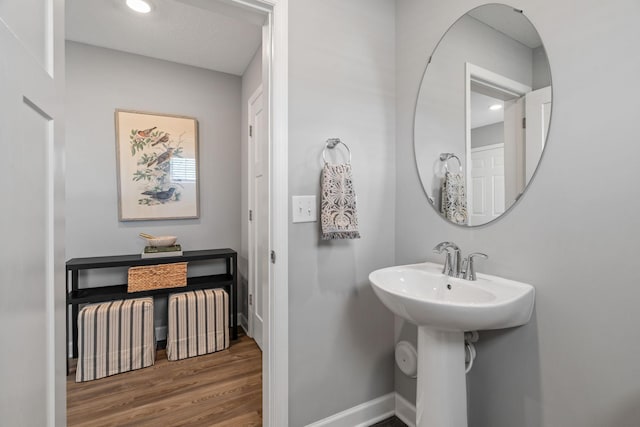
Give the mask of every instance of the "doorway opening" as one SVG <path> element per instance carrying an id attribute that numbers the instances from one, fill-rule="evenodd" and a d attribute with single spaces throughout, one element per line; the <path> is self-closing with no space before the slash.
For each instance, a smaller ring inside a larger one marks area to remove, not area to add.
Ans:
<path id="1" fill-rule="evenodd" d="M 466 171 L 467 205 L 469 216 L 469 225 L 480 225 L 494 220 L 516 203 L 531 179 L 537 167 L 545 145 L 550 122 L 551 106 L 551 86 L 543 86 L 536 89 L 470 63 L 466 63 L 465 89 L 466 93 L 466 160 Z"/>
<path id="2" fill-rule="evenodd" d="M 523 102 L 525 94 L 531 91 L 530 87 L 470 63 L 466 63 L 466 157 L 466 184 L 468 196 L 467 205 L 469 216 L 469 225 L 484 224 L 497 218 L 513 203 L 524 188 L 523 170 L 524 134 L 521 126 L 523 114 Z"/>
<path id="3" fill-rule="evenodd" d="M 281 77 L 283 58 L 286 58 L 286 49 L 283 49 L 284 20 L 281 15 L 286 16 L 286 2 L 242 2 L 233 0 L 221 1 L 177 0 L 169 3 L 174 10 L 160 17 L 181 20 L 175 13 L 180 8 L 196 9 L 197 18 L 183 20 L 181 24 L 203 29 L 202 22 L 203 16 L 214 12 L 223 15 L 228 22 L 243 16 L 250 16 L 249 20 L 255 27 L 258 20 L 261 47 L 254 50 L 253 54 L 263 62 L 258 73 L 263 94 L 262 100 L 264 113 L 262 120 L 262 131 L 265 143 L 264 168 L 268 171 L 274 164 L 285 165 L 275 176 L 264 175 L 261 189 L 266 191 L 256 193 L 257 206 L 264 215 L 260 236 L 261 240 L 261 251 L 264 255 L 264 259 L 270 259 L 271 252 L 278 252 L 281 256 L 279 265 L 274 265 L 268 261 L 262 263 L 262 276 L 266 285 L 260 297 L 260 318 L 263 323 L 262 334 L 264 342 L 262 346 L 265 351 L 262 364 L 264 368 L 264 397 L 263 412 L 265 416 L 264 425 L 271 425 L 269 419 L 280 419 L 286 414 L 286 398 L 272 399 L 277 394 L 286 393 L 286 359 L 286 355 L 277 359 L 272 356 L 275 352 L 270 343 L 273 338 L 283 342 L 287 341 L 276 327 L 275 322 L 270 323 L 269 314 L 275 310 L 269 301 L 274 301 L 273 295 L 276 291 L 269 283 L 274 283 L 274 277 L 279 274 L 279 286 L 277 292 L 286 293 L 286 233 L 286 218 L 284 225 L 271 220 L 273 210 L 281 210 L 286 200 L 286 178 L 286 152 L 286 135 L 283 124 L 286 119 L 286 97 L 281 95 L 286 92 L 285 80 Z M 228 229 L 240 228 L 247 211 L 241 203 L 231 209 L 235 212 L 230 215 L 221 207 L 230 207 L 229 200 L 241 200 L 243 191 L 233 189 L 240 186 L 229 177 L 238 176 L 237 181 L 241 181 L 239 174 L 230 173 L 230 160 L 235 156 L 247 160 L 247 156 L 239 156 L 240 150 L 235 137 L 236 145 L 219 143 L 205 149 L 204 132 L 217 132 L 222 126 L 222 122 L 232 123 L 228 116 L 231 109 L 240 117 L 241 105 L 247 101 L 241 100 L 240 105 L 233 105 L 228 102 L 215 111 L 207 111 L 201 115 L 208 117 L 217 117 L 218 122 L 208 122 L 204 119 L 200 119 L 200 179 L 210 183 L 216 183 L 216 188 L 222 188 L 222 193 L 207 194 L 201 180 L 201 190 L 202 216 L 196 220 L 188 220 L 179 226 L 183 229 L 174 233 L 182 236 L 183 243 L 190 239 L 194 242 L 201 242 L 195 236 L 200 233 L 209 243 L 199 245 L 208 249 L 213 241 L 230 241 Z M 153 51 L 150 55 L 138 52 L 128 52 L 130 63 L 129 71 L 135 74 L 144 74 L 145 79 L 163 82 L 151 71 L 157 71 L 162 68 L 163 77 L 173 77 L 173 82 L 166 83 L 162 88 L 152 89 L 138 84 L 135 78 L 128 79 L 125 74 L 121 75 L 106 67 L 91 73 L 83 73 L 81 67 L 70 77 L 88 83 L 91 77 L 103 77 L 106 81 L 110 79 L 123 78 L 119 83 L 121 90 L 128 94 L 127 104 L 119 107 L 131 108 L 149 111 L 176 113 L 189 113 L 181 110 L 188 107 L 187 103 L 174 102 L 184 80 L 194 84 L 202 81 L 203 67 L 195 65 L 196 70 L 184 74 L 177 65 L 180 61 L 194 68 L 189 62 L 161 58 L 158 52 L 168 45 L 156 42 L 148 43 L 129 37 L 127 47 L 134 45 L 138 42 Z M 103 63 L 119 62 L 123 54 L 118 52 L 118 46 L 109 46 L 90 40 L 77 40 L 68 42 L 73 45 L 68 51 L 71 57 L 85 54 L 94 58 L 106 55 L 110 58 Z M 111 26 L 110 38 L 117 39 L 118 26 L 133 27 L 140 32 L 153 31 L 151 22 L 139 20 L 132 24 L 134 18 L 130 17 L 117 26 Z M 146 227 L 151 230 L 158 229 L 157 224 L 146 223 L 116 223 L 109 226 L 114 228 L 114 236 L 124 233 L 137 234 L 137 227 Z M 92 141 L 92 148 L 86 151 L 97 150 L 105 160 L 114 151 L 104 145 L 98 147 L 98 142 Z M 247 248 L 244 238 L 240 236 L 234 246 L 241 257 L 248 254 L 242 250 Z M 85 19 L 84 25 L 94 37 L 100 31 L 94 31 L 108 25 L 91 25 L 90 20 Z M 231 99 L 232 97 L 224 90 L 211 90 L 208 95 L 212 97 Z M 231 70 L 223 70 L 224 76 L 218 76 L 218 81 L 234 80 Z M 257 302 L 253 293 L 245 290 L 243 297 L 255 306 Z M 101 89 L 99 85 L 86 93 L 97 99 Z M 71 1 L 67 3 L 67 16 L 71 8 L 87 2 Z M 174 38 L 186 37 L 184 34 L 169 31 L 168 25 L 163 26 Z M 246 121 L 238 117 L 238 133 L 245 128 Z M 112 91 L 104 96 L 115 103 L 116 92 Z M 247 271 L 239 271 L 250 277 L 253 269 L 247 260 Z M 274 50 L 282 55 L 277 64 L 273 61 Z M 89 5 L 92 14 L 104 17 L 105 14 L 97 13 L 94 5 Z M 206 161 L 218 161 L 213 164 L 209 163 L 209 169 L 203 171 Z M 231 247 L 233 243 L 219 243 L 214 246 Z M 238 48 L 238 37 L 233 36 L 233 47 Z M 108 6 L 112 9 L 108 14 L 119 8 L 114 6 L 115 2 L 111 2 Z M 254 336 L 258 333 L 255 323 L 250 330 Z M 85 102 L 84 111 L 89 118 L 90 110 Z M 234 217 L 238 220 L 232 219 L 225 228 L 225 218 Z M 98 129 L 108 135 L 109 129 L 105 126 Z M 227 139 L 233 142 L 234 138 L 217 137 L 218 142 Z M 74 137 L 75 129 L 71 129 L 69 140 Z M 272 400 L 276 402 L 285 402 L 269 407 Z M 139 64 L 140 57 L 146 57 L 143 65 Z M 79 255 L 72 253 L 68 253 L 67 259 Z M 282 27 L 275 27 L 274 22 L 283 23 Z M 279 136 L 277 145 L 271 141 L 276 141 L 274 134 Z M 78 130 L 76 137 L 87 132 Z M 166 224 L 166 228 L 176 228 L 171 224 Z M 157 6 L 153 12 L 159 12 L 160 5 Z M 286 298 L 278 300 L 286 305 Z M 272 375 L 277 371 L 282 372 L 279 376 Z M 175 54 L 181 54 L 180 49 L 175 49 Z M 164 61 L 171 62 L 165 69 Z M 203 200 L 208 198 L 208 209 Z M 236 163 L 235 168 L 242 170 L 241 166 Z M 207 89 L 202 86 L 199 91 L 203 92 Z M 113 253 L 114 249 L 108 247 L 109 253 Z M 109 144 L 113 144 L 113 139 L 108 138 Z M 71 247 L 71 251 L 83 249 Z M 86 192 L 81 187 L 77 192 Z M 69 71 L 73 73 L 73 67 L 69 67 Z M 244 181 L 248 185 L 247 174 Z M 204 218 L 207 211 L 210 217 Z M 273 199 L 268 198 L 273 192 Z M 79 149 L 77 156 L 82 155 Z M 274 42 L 274 34 L 278 38 Z M 93 167 L 94 171 L 101 168 Z M 206 39 L 206 34 L 200 38 Z M 281 313 L 278 318 L 284 318 Z M 277 115 L 271 111 L 278 111 Z M 75 95 L 81 94 L 79 90 Z M 107 111 L 106 107 L 101 113 Z M 189 114 L 197 117 L 197 114 Z"/>

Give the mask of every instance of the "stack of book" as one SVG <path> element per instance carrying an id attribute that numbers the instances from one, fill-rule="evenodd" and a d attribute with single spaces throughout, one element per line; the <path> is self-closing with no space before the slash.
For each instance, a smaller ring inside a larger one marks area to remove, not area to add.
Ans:
<path id="1" fill-rule="evenodd" d="M 175 244 L 175 245 L 163 247 L 147 246 L 144 249 L 141 255 L 142 259 L 152 258 L 171 257 L 180 256 L 184 255 L 180 244 Z"/>

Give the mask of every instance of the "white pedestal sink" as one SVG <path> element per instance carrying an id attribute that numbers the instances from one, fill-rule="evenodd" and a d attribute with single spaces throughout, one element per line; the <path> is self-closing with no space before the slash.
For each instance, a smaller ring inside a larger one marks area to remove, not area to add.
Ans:
<path id="1" fill-rule="evenodd" d="M 441 273 L 443 267 L 433 262 L 380 269 L 371 273 L 369 279 L 375 292 L 384 304 L 397 315 L 418 326 L 418 359 L 416 421 L 416 427 L 467 427 L 464 331 L 495 329 L 519 326 L 528 322 L 532 314 L 535 290 L 531 285 L 484 274 L 478 274 L 476 282 L 450 277 Z"/>

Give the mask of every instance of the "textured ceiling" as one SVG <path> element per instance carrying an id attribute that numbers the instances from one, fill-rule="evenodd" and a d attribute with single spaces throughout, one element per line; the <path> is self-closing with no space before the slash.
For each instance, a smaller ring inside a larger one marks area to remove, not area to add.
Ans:
<path id="1" fill-rule="evenodd" d="M 261 23 L 264 17 L 255 12 L 230 5 L 222 0 L 149 0 L 153 8 L 151 13 L 144 15 L 131 11 L 125 4 L 125 0 L 66 0 L 66 39 L 74 41 L 218 71 L 241 76 L 261 43 Z"/>

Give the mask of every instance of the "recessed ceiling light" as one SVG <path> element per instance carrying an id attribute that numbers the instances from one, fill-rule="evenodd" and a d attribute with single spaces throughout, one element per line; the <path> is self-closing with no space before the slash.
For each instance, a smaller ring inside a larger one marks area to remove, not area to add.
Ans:
<path id="1" fill-rule="evenodd" d="M 504 107 L 500 104 L 494 104 L 489 107 L 490 110 L 495 111 L 502 109 Z"/>
<path id="2" fill-rule="evenodd" d="M 137 12 L 146 14 L 150 12 L 151 10 L 151 5 L 147 2 L 143 0 L 126 0 L 126 3 L 129 8 Z"/>

